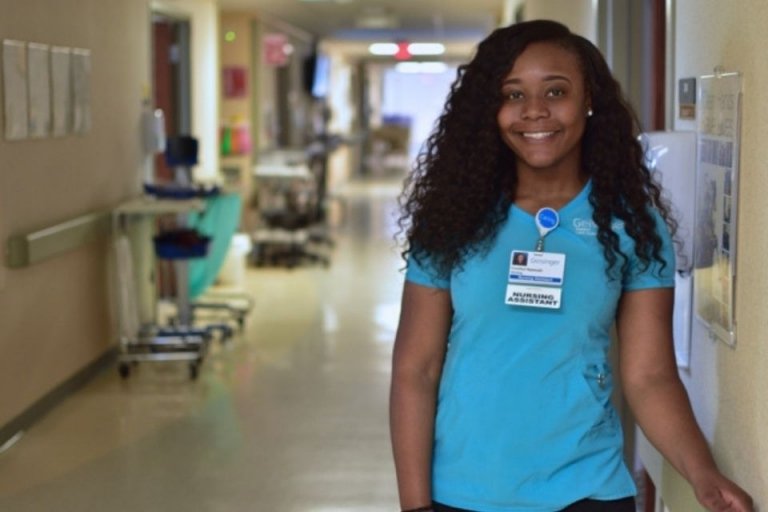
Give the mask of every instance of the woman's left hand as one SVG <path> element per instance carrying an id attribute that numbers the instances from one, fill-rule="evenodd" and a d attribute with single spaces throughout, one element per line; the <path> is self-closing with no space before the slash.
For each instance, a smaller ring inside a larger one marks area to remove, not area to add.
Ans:
<path id="1" fill-rule="evenodd" d="M 754 512 L 753 500 L 745 491 L 717 471 L 713 471 L 696 479 L 692 484 L 695 493 L 698 500 L 705 508 L 711 512 Z"/>
<path id="2" fill-rule="evenodd" d="M 745 491 L 721 474 L 713 458 L 706 439 L 697 424 L 685 388 L 680 380 L 675 361 L 672 336 L 672 312 L 674 300 L 672 289 L 659 288 L 623 292 L 617 315 L 617 329 L 619 337 L 620 365 L 624 394 L 639 424 L 646 436 L 662 454 L 690 483 L 699 502 L 710 512 L 755 512 L 752 499 Z"/>

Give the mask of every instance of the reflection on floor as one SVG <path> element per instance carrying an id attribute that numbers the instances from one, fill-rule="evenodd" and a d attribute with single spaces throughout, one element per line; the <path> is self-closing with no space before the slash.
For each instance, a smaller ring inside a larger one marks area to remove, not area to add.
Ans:
<path id="1" fill-rule="evenodd" d="M 398 507 L 388 438 L 387 409 L 390 358 L 402 283 L 401 264 L 393 241 L 395 200 L 398 182 L 349 186 L 344 194 L 332 265 L 327 269 L 313 266 L 291 270 L 262 268 L 248 270 L 246 284 L 256 303 L 243 336 L 224 346 L 215 345 L 201 368 L 199 380 L 191 383 L 184 363 L 148 363 L 139 365 L 125 382 L 112 367 L 28 430 L 18 443 L 0 456 L 0 510 L 7 512 L 34 511 L 154 511 L 215 512 L 244 511 L 299 512 L 388 511 Z"/>

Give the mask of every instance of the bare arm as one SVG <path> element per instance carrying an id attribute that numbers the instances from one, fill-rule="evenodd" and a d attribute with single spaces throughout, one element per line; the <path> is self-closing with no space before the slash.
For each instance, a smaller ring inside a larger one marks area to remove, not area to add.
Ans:
<path id="1" fill-rule="evenodd" d="M 671 324 L 672 318 L 673 292 L 670 288 L 624 292 L 619 306 L 617 326 L 620 343 L 620 358 L 621 376 L 625 395 L 638 423 L 650 441 L 664 456 L 691 484 L 699 502 L 711 512 L 753 512 L 752 500 L 744 491 L 723 476 L 718 470 L 707 443 L 696 422 L 686 391 L 678 376 L 673 349 Z"/>
<path id="2" fill-rule="evenodd" d="M 443 363 L 452 314 L 450 294 L 447 290 L 429 288 L 406 282 L 403 293 L 401 317 L 395 341 L 390 402 L 390 426 L 401 507 L 406 510 L 431 504 L 431 466 L 437 391 Z"/>

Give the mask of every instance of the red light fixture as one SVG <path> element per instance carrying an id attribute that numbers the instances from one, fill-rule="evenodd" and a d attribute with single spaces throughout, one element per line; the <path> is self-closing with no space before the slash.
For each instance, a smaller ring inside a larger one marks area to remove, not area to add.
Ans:
<path id="1" fill-rule="evenodd" d="M 409 43 L 406 41 L 399 41 L 397 44 L 397 53 L 393 56 L 397 60 L 407 60 L 411 58 L 411 54 L 409 50 Z"/>

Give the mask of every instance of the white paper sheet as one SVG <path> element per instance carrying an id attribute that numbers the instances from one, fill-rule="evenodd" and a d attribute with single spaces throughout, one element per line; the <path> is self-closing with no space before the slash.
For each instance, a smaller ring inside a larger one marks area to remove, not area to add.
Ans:
<path id="1" fill-rule="evenodd" d="M 3 69 L 4 91 L 5 137 L 9 140 L 19 140 L 27 138 L 28 134 L 27 82 L 27 70 L 26 47 L 25 42 L 10 40 L 3 40 Z"/>
<path id="2" fill-rule="evenodd" d="M 34 43 L 28 43 L 27 48 L 28 66 L 29 114 L 29 136 L 33 138 L 44 138 L 49 136 L 51 125 L 51 93 L 50 70 L 50 49 L 49 45 Z"/>
<path id="3" fill-rule="evenodd" d="M 73 113 L 73 132 L 79 134 L 84 134 L 90 132 L 91 124 L 90 87 L 91 61 L 91 54 L 90 50 L 76 48 L 71 51 L 71 58 Z"/>
<path id="4" fill-rule="evenodd" d="M 70 48 L 55 46 L 51 48 L 51 71 L 52 93 L 52 135 L 58 137 L 64 136 L 69 133 L 72 124 L 72 105 L 70 61 Z"/>

